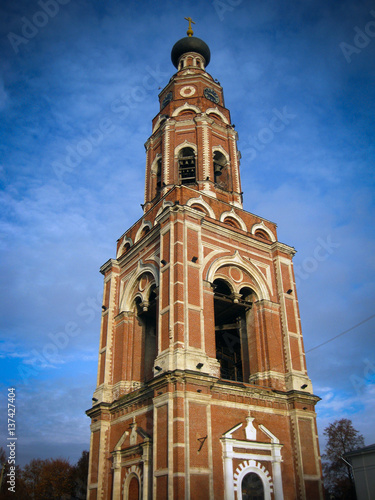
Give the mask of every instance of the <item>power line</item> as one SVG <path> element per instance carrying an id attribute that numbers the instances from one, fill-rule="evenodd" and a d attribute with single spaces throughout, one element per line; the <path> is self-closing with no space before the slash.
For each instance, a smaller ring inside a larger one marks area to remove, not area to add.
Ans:
<path id="1" fill-rule="evenodd" d="M 331 342 L 341 336 L 342 336 L 347 333 L 367 322 L 373 318 L 375 317 L 375 314 L 374 314 L 355 325 L 346 330 L 331 338 L 326 341 L 321 343 L 314 347 L 306 351 L 306 353 L 308 353 L 318 348 Z"/>

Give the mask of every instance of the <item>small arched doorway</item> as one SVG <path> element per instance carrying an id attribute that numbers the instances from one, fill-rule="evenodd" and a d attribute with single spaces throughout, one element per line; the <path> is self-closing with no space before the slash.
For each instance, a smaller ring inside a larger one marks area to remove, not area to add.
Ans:
<path id="1" fill-rule="evenodd" d="M 245 475 L 243 479 L 241 484 L 241 488 L 242 500 L 265 500 L 264 492 L 264 488 L 263 483 L 259 475 L 253 472 L 250 472 Z"/>
<path id="2" fill-rule="evenodd" d="M 128 494 L 127 499 L 130 500 L 139 500 L 139 489 L 140 491 L 138 478 L 137 478 L 134 474 L 129 483 L 128 490 Z"/>

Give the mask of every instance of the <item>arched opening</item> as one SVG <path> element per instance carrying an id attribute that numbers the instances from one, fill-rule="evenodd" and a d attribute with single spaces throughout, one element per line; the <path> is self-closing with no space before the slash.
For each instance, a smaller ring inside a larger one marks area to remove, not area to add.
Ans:
<path id="1" fill-rule="evenodd" d="M 178 157 L 179 171 L 179 179 L 181 184 L 191 184 L 196 182 L 196 165 L 195 154 L 193 149 L 189 147 L 186 147 L 180 150 Z"/>
<path id="2" fill-rule="evenodd" d="M 134 475 L 131 479 L 129 483 L 128 490 L 128 497 L 127 495 L 128 500 L 139 500 L 139 496 L 140 492 L 139 482 L 138 478 Z"/>
<path id="3" fill-rule="evenodd" d="M 233 218 L 231 217 L 226 217 L 223 222 L 228 225 L 234 228 L 239 229 L 240 229 L 238 222 Z"/>
<path id="4" fill-rule="evenodd" d="M 136 297 L 135 302 L 135 309 L 138 321 L 142 329 L 142 360 L 140 360 L 143 365 L 142 370 L 144 382 L 153 378 L 153 366 L 157 353 L 157 301 L 156 286 L 152 285 L 149 293 L 148 300 L 142 301 L 140 297 Z"/>
<path id="5" fill-rule="evenodd" d="M 255 232 L 255 236 L 259 237 L 265 240 L 270 241 L 269 235 L 264 231 L 261 229 L 257 229 Z"/>
<path id="6" fill-rule="evenodd" d="M 200 205 L 198 204 L 192 204 L 191 207 L 192 208 L 205 214 L 206 215 L 208 215 L 206 209 Z"/>
<path id="7" fill-rule="evenodd" d="M 214 282 L 214 305 L 215 327 L 216 357 L 220 364 L 220 376 L 224 379 L 241 382 L 248 379 L 249 375 L 249 360 L 247 326 L 247 313 L 251 308 L 252 302 L 247 298 L 251 297 L 251 293 L 246 289 L 243 294 L 234 294 L 226 281 L 222 279 L 216 279 Z"/>
<path id="8" fill-rule="evenodd" d="M 228 169 L 226 168 L 227 164 L 227 160 L 223 153 L 219 151 L 214 151 L 213 156 L 214 178 L 215 183 L 222 189 L 228 190 Z"/>
<path id="9" fill-rule="evenodd" d="M 157 191 L 159 191 L 161 187 L 161 183 L 162 165 L 162 158 L 160 157 L 157 161 L 156 177 L 156 181 Z"/>
<path id="10" fill-rule="evenodd" d="M 264 488 L 263 483 L 259 475 L 253 472 L 250 472 L 244 476 L 242 481 L 241 488 L 242 500 L 265 500 L 264 492 Z"/>
<path id="11" fill-rule="evenodd" d="M 130 244 L 128 241 L 122 248 L 121 253 L 120 251 L 120 256 L 125 255 L 123 254 L 127 253 L 130 248 Z"/>
<path id="12" fill-rule="evenodd" d="M 145 226 L 142 230 L 140 236 L 139 240 L 140 239 L 142 238 L 150 231 L 150 227 L 149 226 Z"/>

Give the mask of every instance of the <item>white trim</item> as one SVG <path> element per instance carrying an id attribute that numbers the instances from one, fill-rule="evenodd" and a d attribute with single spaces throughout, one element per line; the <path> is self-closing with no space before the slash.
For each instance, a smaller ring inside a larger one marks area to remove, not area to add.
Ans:
<path id="1" fill-rule="evenodd" d="M 133 294 L 134 288 L 141 275 L 148 272 L 153 275 L 155 282 L 157 288 L 159 285 L 159 274 L 158 269 L 155 264 L 146 263 L 148 264 L 143 264 L 142 260 L 140 260 L 137 267 L 132 276 L 129 280 L 124 289 L 120 303 L 120 313 L 126 311 L 130 312 L 134 298 Z"/>
<path id="2" fill-rule="evenodd" d="M 242 482 L 245 476 L 249 473 L 254 473 L 258 475 L 261 480 L 263 484 L 264 492 L 264 500 L 271 500 L 271 494 L 273 491 L 273 484 L 268 471 L 260 463 L 253 460 L 249 460 L 241 463 L 237 468 L 234 474 L 234 488 L 237 493 L 237 500 L 242 500 Z"/>
<path id="3" fill-rule="evenodd" d="M 167 120 L 168 119 L 167 115 L 163 114 L 160 114 L 158 118 L 155 124 L 155 125 L 152 130 L 152 134 L 153 134 L 157 131 L 161 124 L 161 122 L 163 122 Z"/>
<path id="4" fill-rule="evenodd" d="M 178 155 L 181 149 L 188 147 L 192 148 L 194 151 L 195 155 L 197 155 L 197 145 L 186 140 L 184 142 L 176 146 L 174 152 L 175 158 L 178 159 Z"/>
<path id="5" fill-rule="evenodd" d="M 200 108 L 189 103 L 185 102 L 185 104 L 175 109 L 172 114 L 172 117 L 178 116 L 181 112 L 188 110 L 192 110 L 193 111 L 197 114 L 199 114 L 202 112 Z"/>
<path id="6" fill-rule="evenodd" d="M 131 247 L 133 246 L 133 242 L 131 238 L 129 237 L 125 237 L 118 250 L 116 258 L 118 258 L 122 255 L 124 247 L 125 247 L 128 243 L 130 248 Z"/>
<path id="7" fill-rule="evenodd" d="M 260 223 L 254 224 L 251 229 L 250 232 L 251 234 L 255 235 L 256 230 L 259 229 L 260 229 L 267 233 L 267 234 L 270 238 L 271 242 L 275 242 L 276 240 L 275 236 L 274 235 L 270 229 L 265 225 L 263 221 Z"/>
<path id="8" fill-rule="evenodd" d="M 159 215 L 163 212 L 165 208 L 169 206 L 173 206 L 173 202 L 172 201 L 168 201 L 164 200 L 163 201 L 162 205 L 157 212 L 156 217 L 155 215 L 155 220 L 154 225 L 155 225 L 159 222 L 156 220 Z"/>
<path id="9" fill-rule="evenodd" d="M 214 108 L 210 108 L 205 111 L 206 114 L 208 115 L 212 113 L 217 115 L 220 116 L 224 123 L 228 124 L 229 126 L 229 122 L 228 120 L 220 110 L 216 107 Z"/>
<path id="10" fill-rule="evenodd" d="M 157 174 L 157 164 L 158 160 L 162 158 L 162 157 L 161 153 L 157 153 L 153 161 L 152 160 L 151 169 L 150 167 L 151 174 Z"/>
<path id="11" fill-rule="evenodd" d="M 230 158 L 229 153 L 222 147 L 224 146 L 218 145 L 214 145 L 216 146 L 212 146 L 212 155 L 217 151 L 222 153 L 226 159 L 228 165 L 230 162 Z"/>
<path id="12" fill-rule="evenodd" d="M 263 274 L 258 270 L 256 266 L 249 261 L 246 261 L 239 253 L 237 249 L 232 256 L 226 256 L 218 258 L 212 262 L 207 271 L 206 274 L 205 280 L 211 283 L 216 279 L 216 274 L 220 267 L 227 265 L 236 265 L 246 271 L 254 280 L 257 286 L 255 291 L 259 300 L 265 299 L 270 301 L 270 294 L 268 285 Z"/>
<path id="13" fill-rule="evenodd" d="M 199 205 L 206 210 L 207 210 L 208 214 L 211 218 L 216 219 L 215 214 L 213 210 L 209 204 L 204 200 L 203 199 L 201 194 L 200 196 L 195 198 L 191 198 L 187 201 L 186 205 L 191 207 L 193 204 Z"/>
<path id="14" fill-rule="evenodd" d="M 128 490 L 130 482 L 133 477 L 136 477 L 138 481 L 139 485 L 139 500 L 143 499 L 142 498 L 142 472 L 140 468 L 134 465 L 133 464 L 127 472 L 123 483 L 123 498 L 124 500 L 128 500 L 129 496 L 129 492 Z"/>
<path id="15" fill-rule="evenodd" d="M 240 428 L 244 424 L 240 423 L 233 427 L 223 434 L 220 440 L 222 444 L 223 454 L 224 486 L 224 500 L 234 500 L 236 490 L 237 496 L 237 500 L 242 500 L 242 493 L 241 489 L 242 481 L 247 473 L 252 472 L 258 474 L 262 481 L 264 488 L 265 500 L 271 500 L 271 494 L 273 491 L 275 500 L 284 500 L 281 470 L 281 449 L 283 445 L 280 444 L 278 438 L 271 433 L 265 426 L 259 424 L 258 429 L 268 436 L 272 442 L 256 441 L 257 436 L 257 432 L 252 423 L 253 419 L 250 415 L 247 419 L 247 440 L 233 439 L 232 434 Z M 271 463 L 272 471 L 272 479 L 268 470 L 260 463 L 265 461 Z M 243 460 L 233 474 L 233 459 Z M 255 450 L 267 451 L 268 453 L 257 454 Z"/>
<path id="16" fill-rule="evenodd" d="M 141 238 L 141 234 L 144 228 L 147 227 L 151 230 L 152 228 L 152 223 L 149 221 L 143 221 L 143 222 L 139 228 L 136 234 L 135 239 L 135 244 Z"/>
<path id="17" fill-rule="evenodd" d="M 244 231 L 247 231 L 247 229 L 246 225 L 240 216 L 232 209 L 232 210 L 224 212 L 220 215 L 220 221 L 225 223 L 225 218 L 228 217 L 235 219 L 239 224 L 241 229 Z"/>

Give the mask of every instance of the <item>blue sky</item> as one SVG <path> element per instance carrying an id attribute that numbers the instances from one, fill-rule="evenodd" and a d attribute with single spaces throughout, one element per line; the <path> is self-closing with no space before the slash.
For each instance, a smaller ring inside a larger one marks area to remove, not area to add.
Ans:
<path id="1" fill-rule="evenodd" d="M 89 445 L 89 421 L 84 412 L 90 407 L 96 380 L 102 285 L 99 267 L 115 254 L 116 239 L 142 215 L 145 163 L 144 143 L 151 133 L 151 121 L 158 111 L 158 94 L 175 71 L 169 57 L 172 45 L 186 34 L 186 15 L 195 21 L 195 35 L 205 40 L 211 50 L 210 74 L 221 82 L 239 137 L 244 208 L 278 223 L 279 240 L 296 247 L 295 266 L 308 367 L 315 391 L 322 399 L 317 408 L 320 435 L 327 424 L 342 417 L 351 418 L 369 445 L 375 442 L 373 419 L 375 412 L 374 267 L 374 204 L 375 4 L 369 1 L 279 1 L 221 0 L 194 2 L 102 1 L 3 1 L 1 5 L 0 135 L 1 139 L 0 175 L 1 337 L 0 435 L 6 436 L 5 406 L 8 386 L 16 387 L 17 409 L 18 460 L 21 465 L 36 457 L 67 457 L 74 463 Z M 283 115 L 286 127 L 273 133 L 269 126 L 277 113 Z M 350 329 L 329 343 L 325 342 Z"/>

